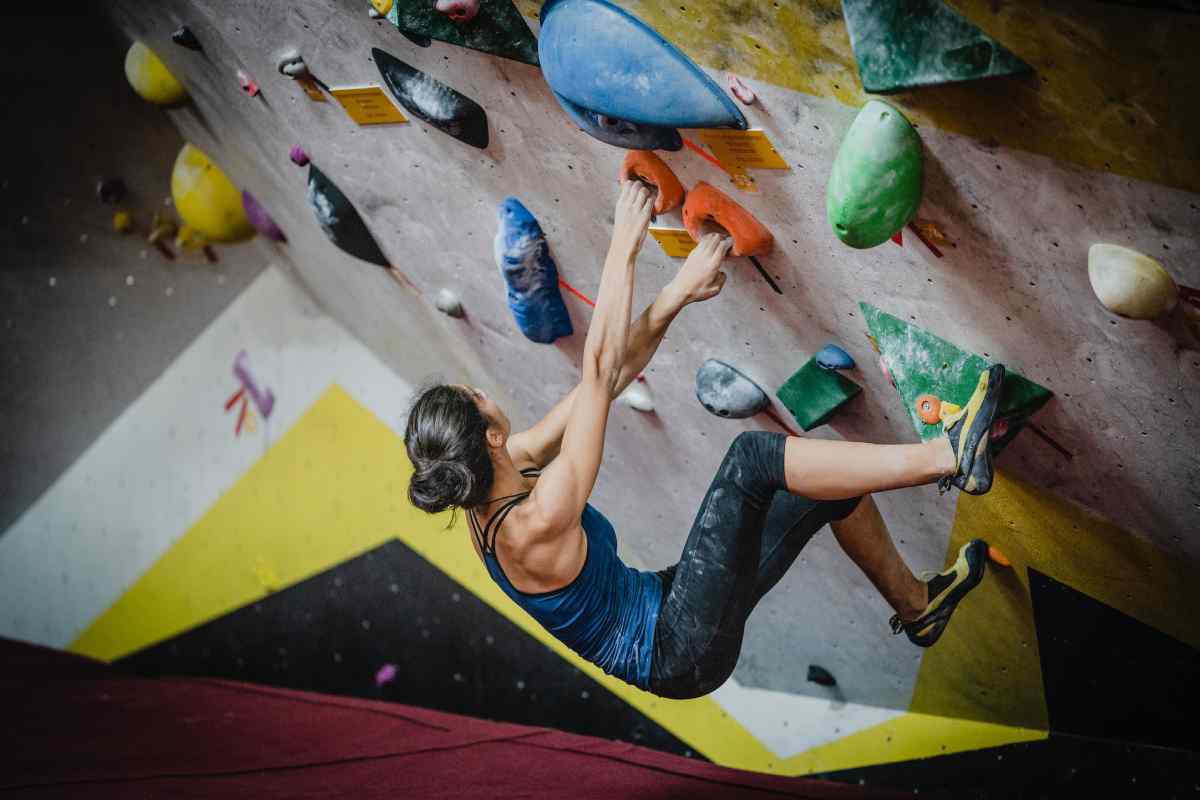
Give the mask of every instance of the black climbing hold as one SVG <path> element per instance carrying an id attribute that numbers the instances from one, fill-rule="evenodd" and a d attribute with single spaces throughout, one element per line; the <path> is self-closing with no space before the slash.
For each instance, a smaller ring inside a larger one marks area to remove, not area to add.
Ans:
<path id="1" fill-rule="evenodd" d="M 421 71 L 399 60 L 382 50 L 373 47 L 371 53 L 385 84 L 400 105 L 418 118 L 457 139 L 480 149 L 487 147 L 489 140 L 488 125 L 485 111 L 479 104 Z"/>
<path id="2" fill-rule="evenodd" d="M 172 41 L 178 45 L 194 51 L 201 51 L 202 47 L 199 41 L 191 30 L 186 25 L 178 28 L 171 35 Z"/>
<path id="3" fill-rule="evenodd" d="M 836 686 L 836 680 L 831 673 L 817 665 L 813 664 L 808 666 L 807 680 L 825 686 Z"/>

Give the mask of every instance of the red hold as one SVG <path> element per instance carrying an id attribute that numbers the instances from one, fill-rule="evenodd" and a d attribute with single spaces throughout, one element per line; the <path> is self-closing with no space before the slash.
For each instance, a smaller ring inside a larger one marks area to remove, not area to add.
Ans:
<path id="1" fill-rule="evenodd" d="M 436 11 L 445 14 L 455 23 L 462 24 L 469 22 L 476 17 L 479 11 L 479 0 L 436 0 Z"/>

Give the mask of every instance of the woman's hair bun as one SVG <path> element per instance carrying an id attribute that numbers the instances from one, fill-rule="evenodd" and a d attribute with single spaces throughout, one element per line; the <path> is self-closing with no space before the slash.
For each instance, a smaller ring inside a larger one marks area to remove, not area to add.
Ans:
<path id="1" fill-rule="evenodd" d="M 405 438 L 406 449 L 415 469 L 408 490 L 409 501 L 416 507 L 429 513 L 438 513 L 449 508 L 476 506 L 486 501 L 494 480 L 494 471 L 485 437 L 489 424 L 470 395 L 454 386 L 441 384 L 422 391 L 409 414 Z"/>

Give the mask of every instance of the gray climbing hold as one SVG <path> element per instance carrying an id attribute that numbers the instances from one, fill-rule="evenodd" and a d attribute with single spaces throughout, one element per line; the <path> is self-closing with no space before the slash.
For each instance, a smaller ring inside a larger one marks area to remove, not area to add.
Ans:
<path id="1" fill-rule="evenodd" d="M 856 365 L 852 357 L 841 347 L 833 343 L 828 343 L 814 356 L 818 366 L 826 370 L 853 369 Z"/>
<path id="2" fill-rule="evenodd" d="M 701 366 L 696 377 L 696 395 L 701 404 L 711 413 L 721 417 L 738 419 L 750 417 L 765 409 L 769 404 L 769 397 L 756 383 L 728 364 L 715 359 L 709 359 Z"/>
<path id="3" fill-rule="evenodd" d="M 456 293 L 449 289 L 443 288 L 438 293 L 435 299 L 435 304 L 438 310 L 454 318 L 462 318 L 465 313 L 460 298 Z"/>
<path id="4" fill-rule="evenodd" d="M 277 68 L 280 73 L 293 79 L 302 77 L 306 78 L 310 76 L 309 70 L 303 58 L 298 51 L 290 50 L 281 55 L 277 63 Z"/>
<path id="5" fill-rule="evenodd" d="M 653 399 L 647 386 L 639 381 L 634 381 L 617 397 L 617 401 L 636 410 L 649 413 L 655 410 Z"/>

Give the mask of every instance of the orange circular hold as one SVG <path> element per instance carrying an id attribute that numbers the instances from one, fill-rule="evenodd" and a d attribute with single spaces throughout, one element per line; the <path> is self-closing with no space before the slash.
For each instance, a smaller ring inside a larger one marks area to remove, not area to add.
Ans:
<path id="1" fill-rule="evenodd" d="M 1011 567 L 1011 562 L 1004 553 L 997 548 L 989 545 L 988 550 L 988 556 L 990 560 L 999 565 L 1005 567 Z"/>
<path id="2" fill-rule="evenodd" d="M 928 424 L 935 424 L 940 421 L 941 401 L 935 396 L 928 394 L 923 394 L 916 399 L 915 407 L 917 412 L 922 421 Z"/>

